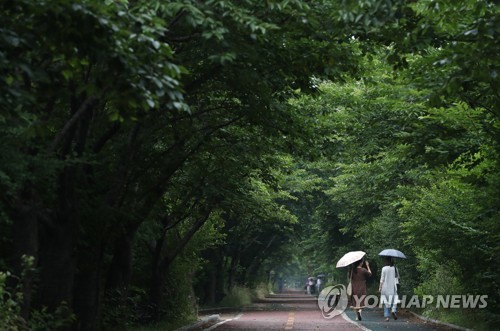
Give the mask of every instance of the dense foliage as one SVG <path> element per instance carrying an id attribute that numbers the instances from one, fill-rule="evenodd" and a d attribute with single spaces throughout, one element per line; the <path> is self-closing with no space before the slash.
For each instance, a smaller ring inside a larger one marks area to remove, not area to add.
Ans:
<path id="1" fill-rule="evenodd" d="M 109 329 L 164 320 L 193 318 L 199 304 L 215 304 L 238 286 L 253 286 L 284 275 L 300 283 L 306 275 L 323 272 L 339 278 L 343 275 L 333 268 L 335 260 L 346 250 L 362 248 L 374 257 L 380 249 L 392 246 L 407 252 L 409 259 L 403 266 L 408 291 L 458 291 L 490 295 L 487 320 L 495 321 L 499 295 L 498 272 L 494 262 L 498 252 L 500 144 L 498 118 L 498 10 L 492 1 L 460 0 L 393 1 L 213 0 L 132 1 L 64 0 L 39 1 L 19 0 L 0 2 L 2 18 L 0 25 L 0 190 L 0 320 L 12 329 Z M 453 289 L 442 281 L 442 269 L 449 270 L 455 280 Z"/>
<path id="2" fill-rule="evenodd" d="M 366 83 L 360 82 L 342 85 L 326 83 L 320 87 L 324 93 L 320 98 L 302 98 L 295 102 L 297 107 L 310 109 L 317 112 L 325 126 L 325 159 L 304 169 L 311 180 L 320 181 L 313 190 L 317 207 L 313 215 L 318 228 L 304 244 L 312 246 L 319 241 L 325 243 L 316 254 L 317 267 L 335 277 L 336 281 L 343 281 L 345 276 L 334 268 L 334 262 L 349 250 L 366 250 L 375 270 L 383 267 L 377 252 L 389 247 L 397 247 L 408 255 L 408 260 L 398 261 L 404 282 L 403 294 L 421 294 L 480 293 L 488 295 L 488 310 L 482 313 L 494 314 L 498 306 L 498 271 L 494 263 L 498 248 L 498 157 L 496 141 L 480 126 L 483 121 L 496 122 L 491 114 L 480 108 L 471 108 L 461 101 L 439 109 L 428 105 L 426 90 L 414 90 L 409 82 L 387 77 L 381 81 Z M 471 316 L 472 323 L 478 323 L 478 316 Z M 371 68 L 381 65 L 371 61 Z M 493 322 L 498 316 L 487 316 Z M 370 77 L 383 77 L 373 73 Z"/>

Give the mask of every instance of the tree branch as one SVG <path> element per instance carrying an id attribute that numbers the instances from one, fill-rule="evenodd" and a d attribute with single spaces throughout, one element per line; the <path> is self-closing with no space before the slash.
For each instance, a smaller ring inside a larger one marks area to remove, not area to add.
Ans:
<path id="1" fill-rule="evenodd" d="M 74 128 L 74 127 L 87 111 L 89 111 L 98 101 L 97 97 L 93 96 L 86 99 L 72 117 L 65 125 L 61 131 L 57 134 L 49 148 L 49 152 L 54 152 L 57 147 L 61 142 L 63 138 L 67 135 L 70 130 Z"/>
<path id="2" fill-rule="evenodd" d="M 166 268 L 172 263 L 176 256 L 178 256 L 189 242 L 194 235 L 205 223 L 208 219 L 213 209 L 214 208 L 209 208 L 202 217 L 200 217 L 184 235 L 179 243 L 172 252 L 172 253 L 167 255 L 163 260 L 161 266 L 162 268 Z"/>

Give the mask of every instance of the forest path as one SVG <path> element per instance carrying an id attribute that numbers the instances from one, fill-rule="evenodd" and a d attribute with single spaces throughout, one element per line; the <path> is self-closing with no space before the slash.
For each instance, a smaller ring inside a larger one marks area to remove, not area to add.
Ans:
<path id="1" fill-rule="evenodd" d="M 219 331 L 238 330 L 295 330 L 306 331 L 347 330 L 384 331 L 388 330 L 429 331 L 433 330 L 437 331 L 454 330 L 448 327 L 422 321 L 409 312 L 400 312 L 397 320 L 384 321 L 382 309 L 364 309 L 362 321 L 355 321 L 354 311 L 347 309 L 343 314 L 328 319 L 323 317 L 315 296 L 305 294 L 303 290 L 293 289 L 287 289 L 284 293 L 273 294 L 237 312 L 233 312 L 220 314 L 220 322 L 202 330 L 208 331 L 213 330 Z"/>

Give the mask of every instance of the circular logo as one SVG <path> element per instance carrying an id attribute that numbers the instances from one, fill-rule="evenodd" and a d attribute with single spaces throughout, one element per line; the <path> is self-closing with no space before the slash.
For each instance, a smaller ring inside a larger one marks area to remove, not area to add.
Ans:
<path id="1" fill-rule="evenodd" d="M 345 286 L 340 284 L 332 286 L 326 287 L 320 292 L 317 301 L 320 309 L 324 318 L 330 319 L 338 315 L 342 314 L 347 307 L 348 303 L 348 298 Z"/>

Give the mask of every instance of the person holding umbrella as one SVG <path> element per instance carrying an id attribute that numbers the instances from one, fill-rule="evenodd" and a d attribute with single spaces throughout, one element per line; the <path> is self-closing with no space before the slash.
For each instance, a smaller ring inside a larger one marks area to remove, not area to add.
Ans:
<path id="1" fill-rule="evenodd" d="M 350 290 L 348 284 L 347 293 L 349 297 L 350 306 L 356 313 L 356 320 L 362 320 L 361 312 L 364 305 L 365 298 L 367 293 L 366 284 L 366 279 L 372 275 L 368 261 L 364 261 L 363 257 L 367 254 L 363 251 L 352 251 L 347 253 L 337 262 L 336 267 L 338 268 L 352 266 L 352 268 L 349 274 Z"/>
<path id="2" fill-rule="evenodd" d="M 395 320 L 397 320 L 397 306 L 398 298 L 396 282 L 397 277 L 395 268 L 393 258 L 389 256 L 384 256 L 385 265 L 382 269 L 379 288 L 379 292 L 381 293 L 381 301 L 384 306 L 384 316 L 386 321 L 389 321 L 390 314 L 391 314 L 390 310 L 392 310 L 392 315 Z"/>
<path id="3" fill-rule="evenodd" d="M 372 274 L 370 269 L 369 262 L 362 259 L 353 264 L 350 278 L 352 289 L 352 294 L 350 298 L 350 306 L 356 313 L 356 320 L 362 321 L 361 312 L 365 305 L 365 298 L 367 294 L 367 290 L 366 281 Z"/>

